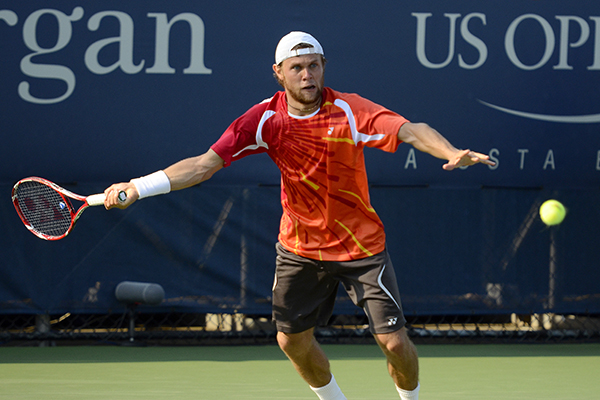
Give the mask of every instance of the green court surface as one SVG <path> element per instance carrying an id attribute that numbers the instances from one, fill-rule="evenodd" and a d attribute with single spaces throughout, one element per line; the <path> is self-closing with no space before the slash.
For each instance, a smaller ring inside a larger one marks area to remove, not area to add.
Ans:
<path id="1" fill-rule="evenodd" d="M 0 400 L 21 399 L 145 399 L 211 399 L 222 400 L 245 399 L 316 400 L 317 398 L 296 374 L 291 365 L 276 346 L 165 347 L 71 346 L 65 347 L 0 347 Z M 421 371 L 421 400 L 471 399 L 476 400 L 495 399 L 591 400 L 600 398 L 600 344 L 546 344 L 452 345 L 418 345 Z M 379 349 L 374 345 L 325 345 L 336 378 L 349 400 L 375 400 L 398 399 Z"/>

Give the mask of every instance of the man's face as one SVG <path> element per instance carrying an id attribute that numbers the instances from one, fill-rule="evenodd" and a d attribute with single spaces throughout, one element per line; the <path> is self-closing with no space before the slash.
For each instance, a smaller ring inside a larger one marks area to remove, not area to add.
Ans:
<path id="1" fill-rule="evenodd" d="M 281 85 L 284 87 L 288 96 L 288 101 L 294 101 L 301 106 L 307 106 L 312 105 L 320 99 L 324 85 L 324 69 L 322 56 L 318 54 L 308 54 L 285 59 L 280 66 L 274 65 L 273 68 Z"/>

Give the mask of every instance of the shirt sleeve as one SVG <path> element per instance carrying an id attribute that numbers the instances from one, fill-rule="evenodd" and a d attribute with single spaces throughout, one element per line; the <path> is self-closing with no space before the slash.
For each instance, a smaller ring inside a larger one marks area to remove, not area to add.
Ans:
<path id="1" fill-rule="evenodd" d="M 268 151 L 264 143 L 259 144 L 257 138 L 257 131 L 262 115 L 266 108 L 266 104 L 262 103 L 256 105 L 234 121 L 211 147 L 224 161 L 225 168 L 235 161 L 249 155 L 262 153 Z"/>
<path id="2" fill-rule="evenodd" d="M 377 148 L 389 152 L 395 152 L 401 142 L 398 136 L 398 132 L 403 124 L 409 122 L 406 118 L 382 106 L 359 96 L 354 94 L 348 96 L 348 102 L 351 106 L 352 112 L 356 122 L 356 127 L 359 132 L 369 136 L 374 139 L 363 142 L 365 146 Z"/>

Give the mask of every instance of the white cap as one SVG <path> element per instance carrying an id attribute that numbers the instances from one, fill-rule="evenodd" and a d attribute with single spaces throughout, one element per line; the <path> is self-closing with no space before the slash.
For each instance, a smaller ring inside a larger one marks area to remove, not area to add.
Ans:
<path id="1" fill-rule="evenodd" d="M 277 65 L 289 58 L 306 54 L 317 54 L 324 55 L 323 49 L 319 42 L 311 35 L 307 33 L 298 31 L 293 31 L 283 37 L 280 41 L 276 49 L 275 56 L 275 62 Z M 301 43 L 305 43 L 313 46 L 313 47 L 294 50 L 291 49 Z"/>

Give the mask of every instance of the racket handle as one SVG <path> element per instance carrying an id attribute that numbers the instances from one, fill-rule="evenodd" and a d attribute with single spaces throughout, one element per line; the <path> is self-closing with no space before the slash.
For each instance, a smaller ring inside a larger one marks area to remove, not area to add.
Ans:
<path id="1" fill-rule="evenodd" d="M 125 191 L 120 191 L 118 194 L 118 201 L 121 203 L 125 203 L 127 199 L 127 195 Z"/>
<path id="2" fill-rule="evenodd" d="M 86 201 L 89 205 L 90 206 L 99 206 L 104 204 L 104 201 L 106 197 L 104 193 L 100 193 L 102 194 L 97 194 L 91 195 L 86 197 Z"/>
<path id="3" fill-rule="evenodd" d="M 106 197 L 104 193 L 99 194 L 91 195 L 85 198 L 89 206 L 99 206 L 103 205 Z M 120 191 L 118 195 L 118 200 L 120 203 L 124 203 L 127 199 L 127 195 L 125 191 Z"/>

